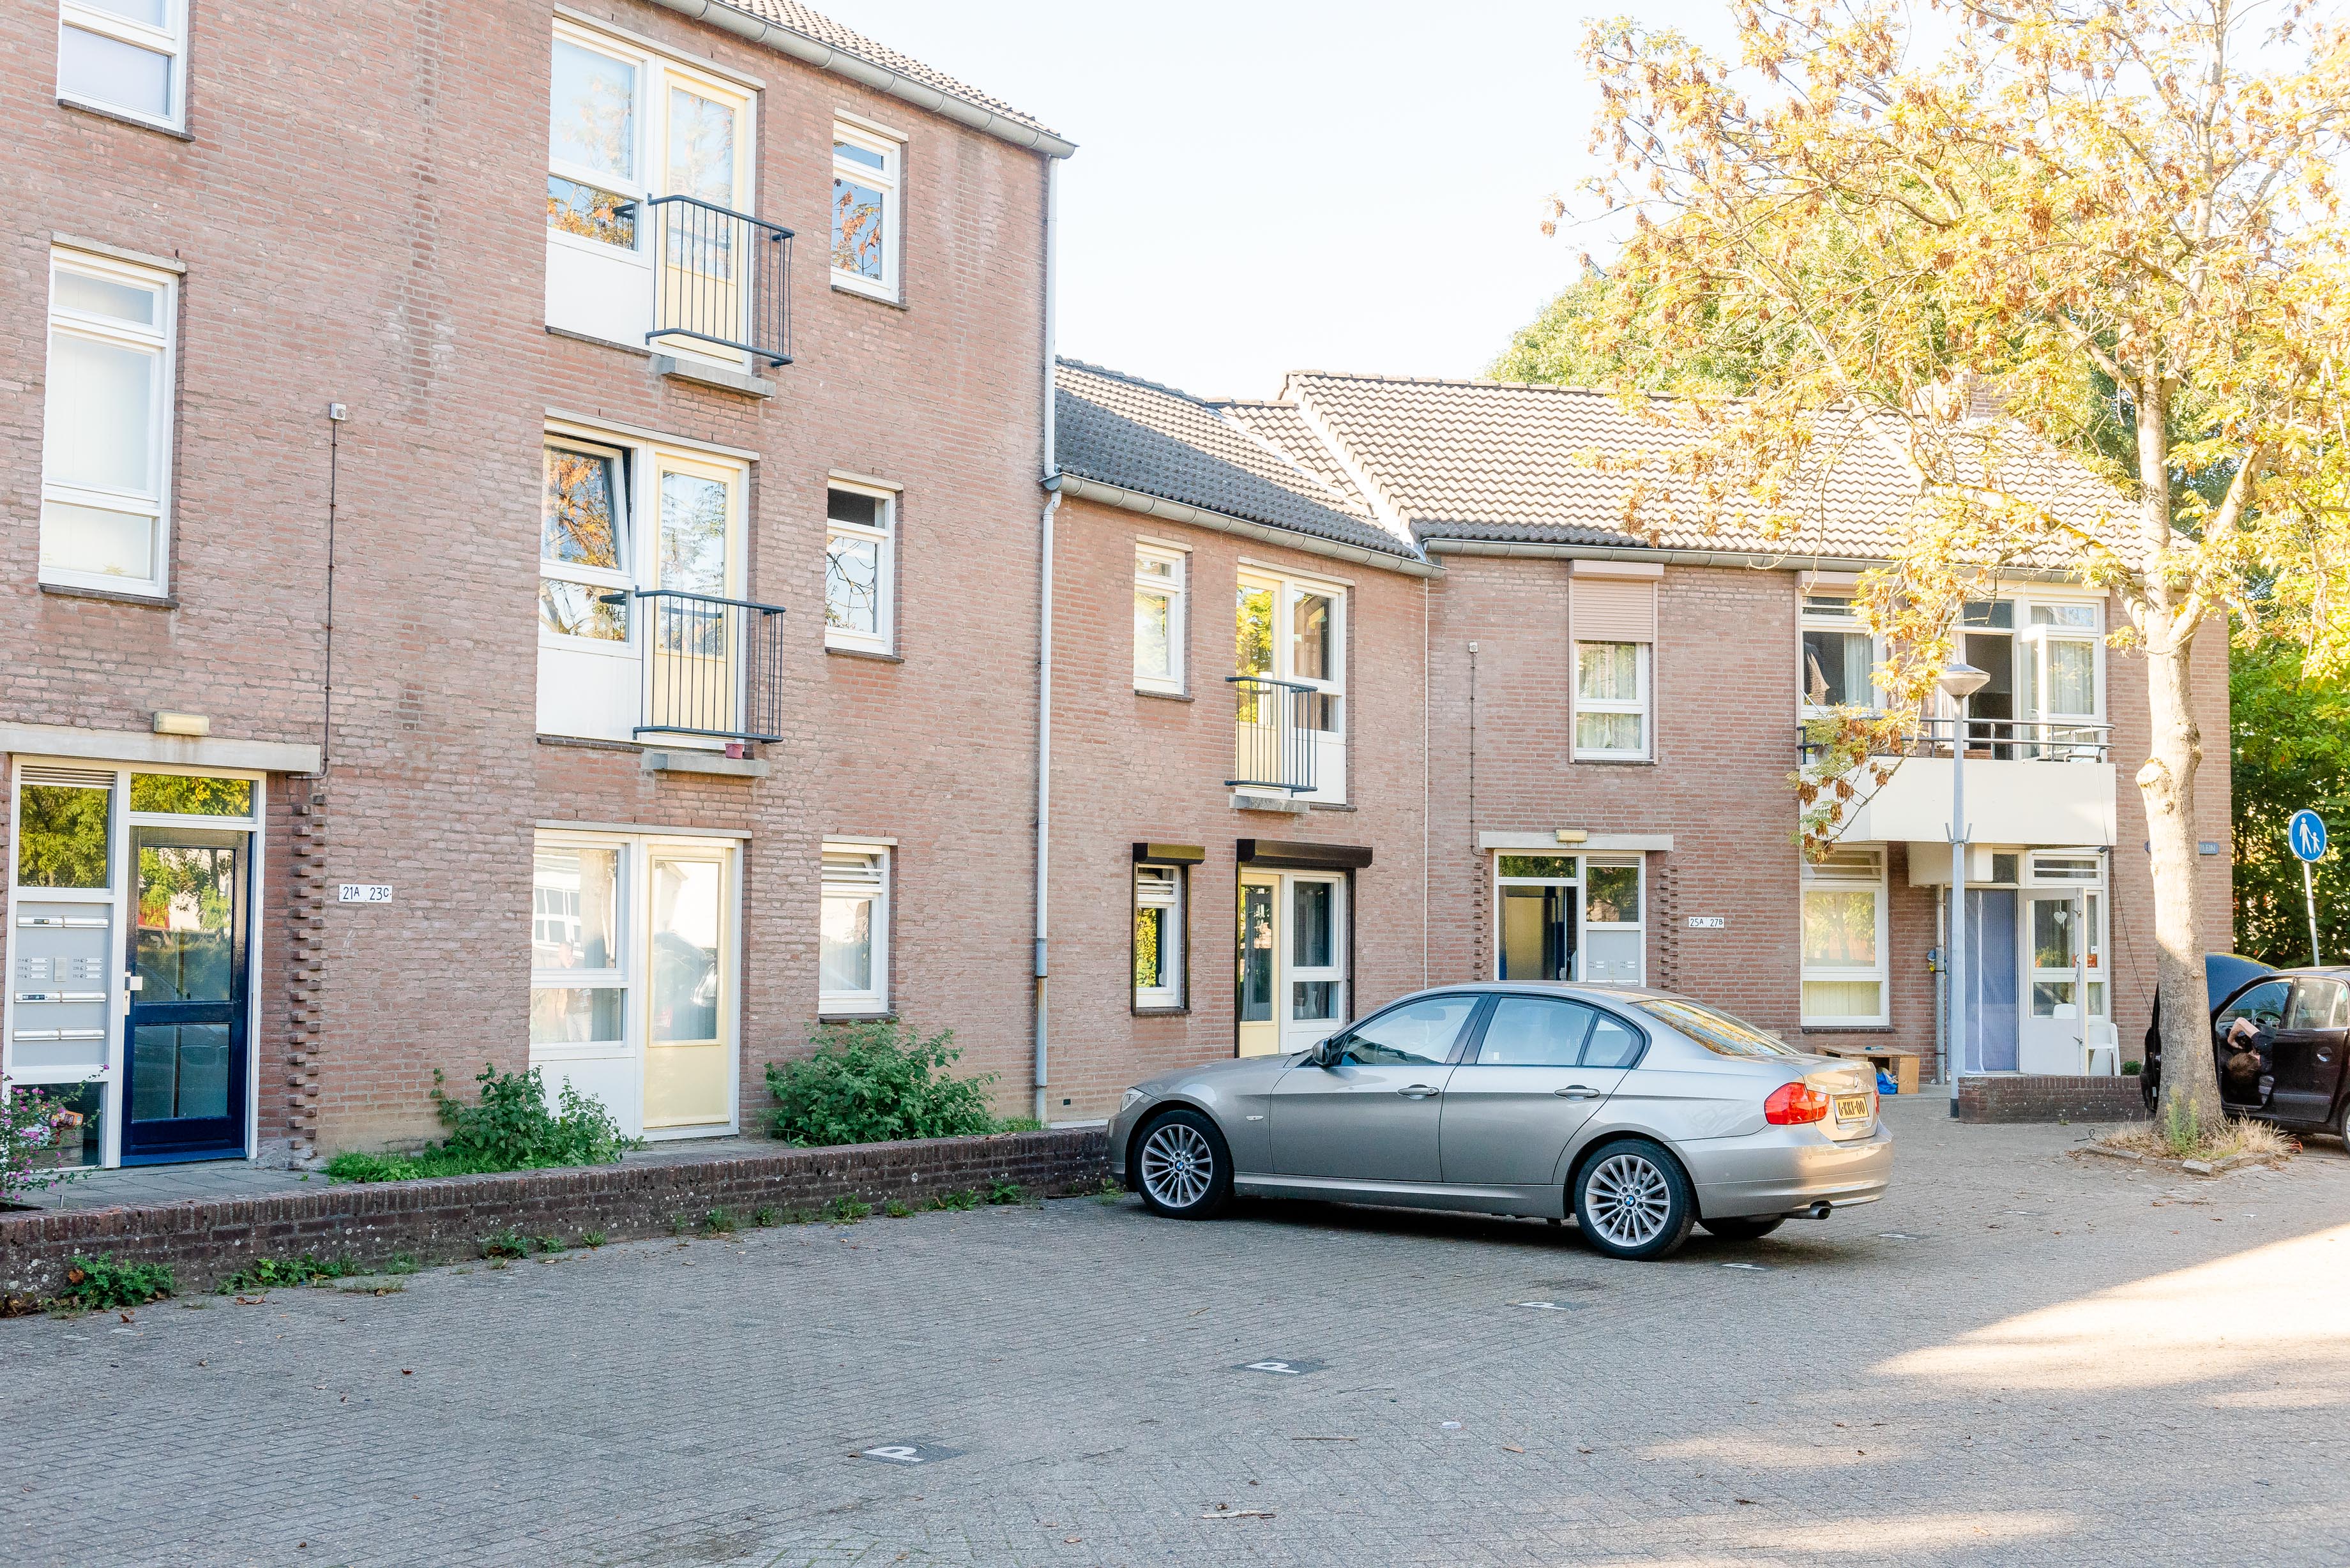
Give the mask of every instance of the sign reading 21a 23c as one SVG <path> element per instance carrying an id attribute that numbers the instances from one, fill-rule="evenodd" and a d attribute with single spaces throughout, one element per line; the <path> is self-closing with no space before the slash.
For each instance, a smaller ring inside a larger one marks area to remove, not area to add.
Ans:
<path id="1" fill-rule="evenodd" d="M 2288 823 L 2288 840 L 2293 854 L 2303 862 L 2314 863 L 2323 857 L 2327 847 L 2328 835 L 2322 819 L 2314 810 L 2303 809 L 2294 814 Z"/>

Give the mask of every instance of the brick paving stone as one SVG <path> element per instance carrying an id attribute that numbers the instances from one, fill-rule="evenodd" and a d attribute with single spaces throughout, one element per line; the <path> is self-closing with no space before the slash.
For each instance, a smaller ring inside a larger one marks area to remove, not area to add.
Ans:
<path id="1" fill-rule="evenodd" d="M 1900 1173 L 1887 1202 L 1738 1246 L 1700 1236 L 1667 1264 L 1617 1264 L 1582 1248 L 1570 1227 L 1298 1205 L 1253 1205 L 1222 1223 L 1177 1224 L 1094 1199 L 627 1245 L 417 1273 L 389 1296 L 319 1289 L 148 1306 L 133 1316 L 0 1322 L 0 1417 L 16 1440 L 0 1522 L 16 1563 L 405 1565 L 1284 1564 L 2210 1563 L 2216 1528 L 2264 1563 L 2350 1560 L 2329 1416 L 2350 1398 L 2350 1350 L 2337 1312 L 2350 1287 L 2350 1158 L 2328 1140 L 2281 1172 L 2245 1169 L 2214 1180 L 2068 1157 L 2088 1128 L 1953 1126 L 1930 1100 L 1896 1107 Z M 937 1465 L 903 1469 L 852 1456 L 892 1438 L 962 1449 Z M 1267 1355 L 1325 1360 L 1326 1369 L 1292 1379 L 1232 1370 Z M 1555 1296 L 1585 1310 L 1540 1314 L 1507 1303 Z M 1221 1504 L 1274 1518 L 1201 1520 Z"/>

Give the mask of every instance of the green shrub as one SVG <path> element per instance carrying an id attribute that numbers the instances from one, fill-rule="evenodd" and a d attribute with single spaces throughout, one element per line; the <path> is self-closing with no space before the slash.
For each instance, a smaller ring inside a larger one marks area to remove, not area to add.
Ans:
<path id="1" fill-rule="evenodd" d="M 173 1271 L 167 1265 L 121 1263 L 109 1254 L 95 1259 L 77 1254 L 65 1272 L 65 1287 L 57 1299 L 62 1304 L 77 1310 L 121 1310 L 172 1296 L 177 1288 Z"/>
<path id="2" fill-rule="evenodd" d="M 2132 1076 L 2143 1075 L 2144 1062 L 2133 1060 L 2121 1063 L 2120 1075 Z"/>
<path id="3" fill-rule="evenodd" d="M 923 1040 L 910 1027 L 879 1021 L 828 1029 L 814 1056 L 766 1069 L 767 1081 L 778 1105 L 772 1122 L 775 1137 L 800 1146 L 825 1146 L 975 1135 L 996 1130 L 984 1091 L 993 1075 L 958 1079 L 947 1070 L 961 1054 L 951 1048 L 951 1029 Z"/>

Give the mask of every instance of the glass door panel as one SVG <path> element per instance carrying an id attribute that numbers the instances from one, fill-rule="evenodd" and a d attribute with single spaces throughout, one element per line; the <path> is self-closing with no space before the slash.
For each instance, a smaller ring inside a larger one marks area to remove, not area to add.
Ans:
<path id="1" fill-rule="evenodd" d="M 655 850 L 650 865 L 650 932 L 648 979 L 649 1020 L 644 1092 L 644 1124 L 648 1128 L 725 1124 L 731 1120 L 732 1061 L 723 1018 L 731 1001 L 724 984 L 726 865 L 723 859 L 666 855 Z"/>
<path id="2" fill-rule="evenodd" d="M 133 925 L 130 948 L 123 1151 L 125 1160 L 242 1152 L 244 1139 L 249 834 L 233 831 L 140 826 L 132 829 L 136 881 Z"/>
<path id="3" fill-rule="evenodd" d="M 1344 880 L 1336 877 L 1293 874 L 1287 877 L 1289 929 L 1285 948 L 1289 961 L 1284 986 L 1287 1008 L 1281 1050 L 1305 1050 L 1333 1032 L 1346 1016 L 1345 978 Z"/>
<path id="4" fill-rule="evenodd" d="M 644 711 L 649 727 L 721 733 L 739 730 L 740 698 L 728 644 L 734 623 L 725 604 L 734 581 L 732 545 L 735 505 L 733 474 L 663 459 L 657 478 L 658 534 L 654 581 L 660 593 L 649 602 L 650 687 Z"/>
<path id="5" fill-rule="evenodd" d="M 662 203 L 660 324 L 684 329 L 678 335 L 664 334 L 655 346 L 666 351 L 695 353 L 741 364 L 743 356 L 711 338 L 743 339 L 746 333 L 743 288 L 753 259 L 745 254 L 756 236 L 733 215 L 748 208 L 742 196 L 748 184 L 746 102 L 698 80 L 689 87 L 671 79 L 667 93 L 665 195 L 693 199 Z"/>
<path id="6" fill-rule="evenodd" d="M 1243 1056 L 1275 1054 L 1280 1050 L 1280 1026 L 1275 1018 L 1279 961 L 1277 921 L 1279 878 L 1266 874 L 1246 874 L 1241 878 L 1238 927 L 1238 1054 Z"/>

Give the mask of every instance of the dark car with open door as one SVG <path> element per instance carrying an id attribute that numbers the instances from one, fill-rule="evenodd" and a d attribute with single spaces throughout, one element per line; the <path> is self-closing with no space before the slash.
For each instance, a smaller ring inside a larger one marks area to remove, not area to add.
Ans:
<path id="1" fill-rule="evenodd" d="M 2257 1117 L 2293 1130 L 2327 1132 L 2350 1138 L 2350 1075 L 2344 1070 L 2350 1056 L 2350 966 L 2320 966 L 2258 973 L 2241 983 L 2215 1006 L 2211 1027 L 2212 1049 L 2223 1102 L 2231 1114 Z"/>

